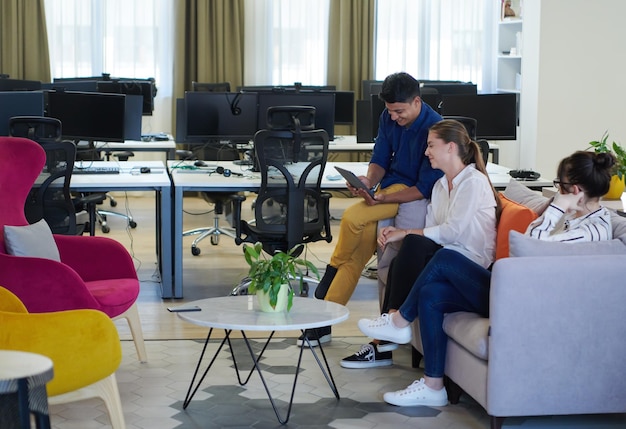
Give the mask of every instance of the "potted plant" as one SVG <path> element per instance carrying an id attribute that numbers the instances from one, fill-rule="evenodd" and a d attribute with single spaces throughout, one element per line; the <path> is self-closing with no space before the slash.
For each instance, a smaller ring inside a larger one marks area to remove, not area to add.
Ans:
<path id="1" fill-rule="evenodd" d="M 311 262 L 297 257 L 299 249 L 303 244 L 298 245 L 286 252 L 277 251 L 270 257 L 263 252 L 261 243 L 257 242 L 253 245 L 244 245 L 244 257 L 249 266 L 248 277 L 250 281 L 248 290 L 251 294 L 256 292 L 262 311 L 277 311 L 290 310 L 293 303 L 294 290 L 290 283 L 294 280 L 298 281 L 299 293 L 302 289 L 305 271 L 311 271 L 319 280 L 319 273 L 317 269 Z M 266 305 L 263 300 L 267 300 Z"/>
<path id="2" fill-rule="evenodd" d="M 614 141 L 610 145 L 608 142 L 608 133 L 606 130 L 602 137 L 599 141 L 592 141 L 589 143 L 591 148 L 597 153 L 613 153 L 616 159 L 616 163 L 614 167 L 614 174 L 611 181 L 609 192 L 603 197 L 607 199 L 620 199 L 626 187 L 625 176 L 626 178 L 626 150 Z"/>

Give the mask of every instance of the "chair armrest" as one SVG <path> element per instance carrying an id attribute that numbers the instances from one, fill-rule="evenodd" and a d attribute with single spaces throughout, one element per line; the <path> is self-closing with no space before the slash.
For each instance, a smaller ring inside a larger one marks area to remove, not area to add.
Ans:
<path id="1" fill-rule="evenodd" d="M 77 236 L 55 235 L 54 238 L 60 253 L 61 261 L 73 269 L 85 281 L 92 281 L 117 278 L 124 278 L 137 279 L 137 274 L 130 254 L 121 243 L 106 237 L 88 236 Z"/>
<path id="2" fill-rule="evenodd" d="M 114 373 L 121 361 L 121 347 L 116 327 L 109 317 L 100 311 L 92 310 L 74 310 L 68 311 L 36 314 L 0 312 L 0 348 L 4 349 L 28 351 L 48 356 L 53 362 L 54 370 L 54 378 L 47 386 L 48 395 L 52 396 L 68 392 L 94 383 Z"/>
<path id="3" fill-rule="evenodd" d="M 86 288 L 85 284 L 78 274 L 67 265 L 49 259 L 17 256 L 0 254 L 0 285 L 14 293 L 24 304 L 30 312 L 44 312 L 83 308 L 100 309 L 100 306 Z"/>
<path id="4" fill-rule="evenodd" d="M 626 392 L 623 388 L 623 379 L 626 375 L 623 359 L 626 354 L 626 313 L 624 309 L 626 290 L 623 286 L 623 268 L 626 264 L 626 255 L 603 256 L 527 257 L 502 258 L 495 263 L 492 274 L 490 298 L 490 327 L 487 399 L 489 414 L 499 416 L 518 415 L 566 414 L 614 412 L 625 409 Z M 589 376 L 585 376 L 584 369 L 591 369 Z"/>

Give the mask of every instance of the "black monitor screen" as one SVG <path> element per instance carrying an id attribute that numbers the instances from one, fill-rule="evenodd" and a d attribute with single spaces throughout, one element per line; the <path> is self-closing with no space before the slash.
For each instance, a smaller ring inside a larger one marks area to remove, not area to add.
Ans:
<path id="1" fill-rule="evenodd" d="M 59 81 L 55 80 L 55 82 L 42 84 L 42 89 L 53 90 L 80 91 L 81 92 L 97 92 L 97 81 L 93 80 L 73 80 Z"/>
<path id="2" fill-rule="evenodd" d="M 464 116 L 473 118 L 477 120 L 476 139 L 499 140 L 515 140 L 517 127 L 517 95 L 513 93 L 500 93 L 498 94 L 456 95 L 442 95 L 441 112 L 442 116 Z"/>
<path id="3" fill-rule="evenodd" d="M 150 80 L 115 80 L 111 81 L 97 81 L 97 92 L 112 93 L 134 95 L 139 95 L 143 97 L 143 106 L 142 111 L 143 115 L 152 115 L 154 108 L 154 97 L 155 91 L 154 82 Z"/>
<path id="4" fill-rule="evenodd" d="M 373 80 L 362 80 L 362 99 L 366 100 L 370 100 L 372 95 L 378 96 L 382 89 L 383 81 Z"/>
<path id="5" fill-rule="evenodd" d="M 8 92 L 0 92 L 0 136 L 9 136 L 9 118 L 16 116 L 44 116 L 44 99 L 43 92 L 39 91 L 12 91 Z"/>
<path id="6" fill-rule="evenodd" d="M 2 78 L 0 81 L 0 91 L 27 91 L 42 90 L 42 83 L 39 81 Z"/>
<path id="7" fill-rule="evenodd" d="M 348 125 L 354 123 L 355 111 L 355 96 L 353 91 L 334 91 L 335 97 L 335 124 L 346 124 Z"/>
<path id="8" fill-rule="evenodd" d="M 186 142 L 204 142 L 214 139 L 223 139 L 248 141 L 252 139 L 257 130 L 257 93 L 234 93 L 195 91 L 197 92 L 185 92 Z"/>
<path id="9" fill-rule="evenodd" d="M 283 93 L 259 92 L 258 126 L 260 130 L 268 128 L 267 117 L 267 111 L 269 107 L 276 106 L 312 106 L 316 108 L 315 117 L 315 129 L 324 129 L 327 133 L 330 141 L 334 139 L 335 107 L 335 92 L 287 92 Z"/>
<path id="10" fill-rule="evenodd" d="M 470 95 L 477 95 L 477 85 L 470 82 L 452 81 L 420 81 L 422 88 L 422 92 L 426 88 L 431 88 L 437 90 L 440 95 L 459 95 L 463 94 Z"/>
<path id="11" fill-rule="evenodd" d="M 66 92 L 50 91 L 48 95 L 47 116 L 59 119 L 62 124 L 63 138 L 75 140 L 100 141 L 125 142 L 125 114 L 126 96 L 121 94 L 108 94 L 88 92 Z"/>

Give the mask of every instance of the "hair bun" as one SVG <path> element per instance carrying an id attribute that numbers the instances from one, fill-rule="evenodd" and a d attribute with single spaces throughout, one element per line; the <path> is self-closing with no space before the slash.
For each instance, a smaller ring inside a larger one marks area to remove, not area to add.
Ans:
<path id="1" fill-rule="evenodd" d="M 598 168 L 607 170 L 612 168 L 616 164 L 616 160 L 615 156 L 611 153 L 607 152 L 603 152 L 601 153 L 597 153 L 594 159 L 594 165 Z"/>

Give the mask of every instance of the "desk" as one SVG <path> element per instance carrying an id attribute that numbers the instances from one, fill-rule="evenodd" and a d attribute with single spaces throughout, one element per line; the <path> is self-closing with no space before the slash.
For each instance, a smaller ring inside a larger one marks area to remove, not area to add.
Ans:
<path id="1" fill-rule="evenodd" d="M 261 181 L 260 173 L 252 172 L 249 166 L 235 165 L 232 161 L 208 162 L 208 167 L 189 170 L 193 165 L 193 161 L 167 161 L 174 187 L 173 212 L 173 242 L 171 246 L 173 250 L 173 298 L 183 298 L 183 191 L 239 192 L 244 191 L 257 192 Z M 327 162 L 322 182 L 322 188 L 326 190 L 346 190 L 345 181 L 333 167 L 339 166 L 353 172 L 357 175 L 365 175 L 369 164 L 365 162 Z M 495 188 L 504 189 L 511 179 L 508 173 L 511 169 L 488 162 L 487 169 L 491 180 Z M 523 182 L 526 186 L 539 189 L 552 184 L 552 180 L 547 180 L 540 178 L 539 180 Z M 213 173 L 218 165 L 244 175 L 225 177 L 221 174 Z"/>
<path id="2" fill-rule="evenodd" d="M 209 331 L 183 404 L 183 409 L 186 409 L 225 344 L 228 344 L 238 381 L 241 386 L 246 385 L 254 371 L 258 373 L 278 420 L 282 424 L 286 424 L 289 419 L 304 349 L 310 350 L 336 398 L 340 399 L 339 394 L 321 343 L 318 348 L 325 362 L 323 366 L 313 346 L 301 347 L 294 376 L 289 405 L 285 417 L 281 417 L 261 370 L 259 362 L 276 331 L 299 330 L 303 333 L 307 329 L 333 325 L 348 319 L 349 311 L 345 306 L 331 302 L 307 298 L 294 297 L 293 306 L 290 312 L 272 313 L 259 312 L 255 295 L 211 298 L 190 302 L 180 307 L 199 306 L 201 311 L 177 313 L 180 318 L 196 325 L 210 327 Z M 254 365 L 243 382 L 230 338 L 232 330 L 240 331 Z M 209 363 L 197 382 L 196 381 L 212 332 L 214 328 L 224 330 L 225 336 Z M 244 331 L 271 331 L 263 349 L 256 355 Z"/>
<path id="3" fill-rule="evenodd" d="M 176 142 L 172 140 L 167 141 L 125 141 L 124 143 L 104 142 L 95 142 L 95 149 L 98 151 L 105 151 L 109 150 L 114 151 L 152 152 L 165 152 L 167 159 L 175 159 L 176 149 Z"/>
<path id="4" fill-rule="evenodd" d="M 156 205 L 156 238 L 157 260 L 161 278 L 161 290 L 163 299 L 173 297 L 172 238 L 172 213 L 171 182 L 163 161 L 125 161 L 121 162 L 109 161 L 78 161 L 75 165 L 90 166 L 118 166 L 121 174 L 88 174 L 72 175 L 70 187 L 74 191 L 85 192 L 132 191 L 155 191 Z M 141 167 L 149 167 L 152 172 L 143 174 L 139 172 Z"/>

